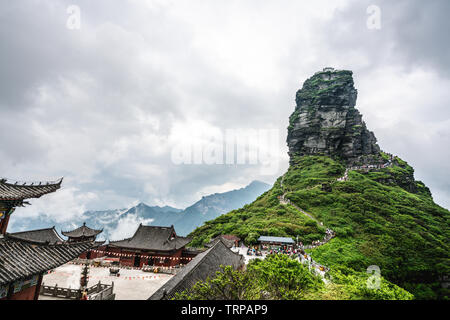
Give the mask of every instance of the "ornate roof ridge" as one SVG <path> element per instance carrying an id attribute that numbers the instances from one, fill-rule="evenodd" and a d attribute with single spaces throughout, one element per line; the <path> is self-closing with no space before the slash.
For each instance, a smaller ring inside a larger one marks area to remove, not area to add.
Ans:
<path id="1" fill-rule="evenodd" d="M 1 178 L 0 179 L 0 183 L 11 186 L 18 187 L 28 187 L 32 186 L 33 187 L 44 186 L 48 186 L 61 185 L 62 181 L 63 181 L 64 177 L 61 177 L 60 179 L 53 181 L 27 181 L 29 182 L 21 181 L 9 182 L 9 179 L 3 177 Z"/>
<path id="2" fill-rule="evenodd" d="M 5 240 L 12 241 L 27 243 L 32 244 L 37 246 L 58 247 L 62 247 L 66 246 L 75 247 L 81 245 L 90 243 L 94 243 L 96 241 L 91 240 L 87 240 L 74 242 L 63 241 L 58 243 L 52 243 L 47 241 L 45 242 L 40 242 L 29 239 L 24 239 L 16 237 L 14 237 L 14 235 L 9 234 L 5 234 L 4 237 Z"/>
<path id="3" fill-rule="evenodd" d="M 86 241 L 74 243 L 69 243 L 65 242 L 58 244 L 35 244 L 27 241 L 6 237 L 0 238 L 0 261 L 2 264 L 2 268 L 0 268 L 0 285 L 5 284 L 34 275 L 42 274 L 44 272 L 55 268 L 63 264 L 68 262 L 77 257 L 83 252 L 93 247 L 93 241 Z"/>
<path id="4" fill-rule="evenodd" d="M 61 243 L 66 242 L 58 233 L 54 225 L 53 227 L 37 229 L 21 231 L 17 232 L 9 233 L 6 234 L 11 238 L 26 241 L 34 243 L 56 243 L 60 242 Z M 53 232 L 52 234 L 45 234 L 46 231 Z M 28 234 L 29 238 L 26 237 Z M 47 240 L 50 238 L 52 240 Z"/>
<path id="5" fill-rule="evenodd" d="M 84 222 L 83 225 L 70 231 L 62 231 L 61 229 L 61 233 L 65 236 L 72 237 L 80 237 L 85 236 L 90 237 L 95 236 L 103 232 L 103 228 L 101 229 L 94 229 L 87 226 L 86 227 L 86 222 Z M 87 231 L 90 233 L 85 233 L 85 231 Z M 81 232 L 82 233 L 78 235 L 79 232 Z"/>

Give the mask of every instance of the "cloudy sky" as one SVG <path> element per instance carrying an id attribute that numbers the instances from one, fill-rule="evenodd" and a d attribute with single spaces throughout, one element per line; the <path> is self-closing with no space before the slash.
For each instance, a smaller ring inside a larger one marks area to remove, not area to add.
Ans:
<path id="1" fill-rule="evenodd" d="M 44 213 L 60 220 L 69 220 L 78 217 L 86 210 L 125 208 L 142 201 L 152 205 L 170 205 L 182 208 L 198 200 L 203 195 L 244 186 L 256 179 L 271 183 L 287 169 L 286 126 L 295 104 L 295 93 L 309 76 L 327 66 L 354 71 L 355 84 L 359 92 L 357 105 L 370 129 L 374 131 L 383 150 L 399 155 L 416 168 L 416 178 L 423 181 L 430 187 L 436 202 L 445 207 L 450 208 L 450 78 L 450 44 L 448 40 L 450 3 L 446 0 L 423 1 L 415 0 L 379 1 L 343 0 L 339 1 L 175 0 L 69 1 L 18 0 L 0 2 L 0 175 L 13 180 L 50 180 L 65 176 L 63 188 L 56 193 L 32 202 L 32 206 L 17 211 L 17 215 L 32 216 Z M 257 144 L 259 152 L 270 155 L 271 170 L 265 170 L 261 159 L 255 164 L 208 164 L 204 162 L 180 165 L 176 153 L 182 149 L 204 150 L 205 146 L 218 146 L 228 130 L 253 130 L 277 135 L 269 146 L 263 138 Z"/>

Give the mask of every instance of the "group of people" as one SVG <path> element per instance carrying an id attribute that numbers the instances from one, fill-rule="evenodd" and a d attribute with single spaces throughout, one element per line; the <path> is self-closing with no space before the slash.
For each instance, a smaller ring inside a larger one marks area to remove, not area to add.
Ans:
<path id="1" fill-rule="evenodd" d="M 295 255 L 298 253 L 298 249 L 294 249 L 291 247 L 287 247 L 289 248 L 279 248 L 271 249 L 267 252 L 270 254 L 283 254 L 291 256 Z"/>
<path id="2" fill-rule="evenodd" d="M 322 241 L 320 240 L 316 240 L 311 242 L 311 245 L 307 246 L 303 246 L 302 242 L 301 244 L 301 248 L 310 249 L 315 248 L 324 244 L 331 240 L 334 236 L 335 238 L 335 232 L 332 230 L 328 228 L 326 229 L 326 233 Z"/>
<path id="3" fill-rule="evenodd" d="M 324 237 L 333 237 L 335 234 L 335 232 L 329 228 L 327 228 L 326 231 L 326 236 Z"/>
<path id="4" fill-rule="evenodd" d="M 248 248 L 247 251 L 247 255 L 250 256 L 262 256 L 262 254 L 260 250 L 256 248 Z"/>

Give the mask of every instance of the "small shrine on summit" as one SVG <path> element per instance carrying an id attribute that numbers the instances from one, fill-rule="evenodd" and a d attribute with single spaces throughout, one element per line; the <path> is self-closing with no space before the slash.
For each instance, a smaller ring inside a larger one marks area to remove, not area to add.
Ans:
<path id="1" fill-rule="evenodd" d="M 97 235 L 101 233 L 103 229 L 99 230 L 93 229 L 87 226 L 86 227 L 86 223 L 82 223 L 84 224 L 80 227 L 74 230 L 70 231 L 63 231 L 61 232 L 63 235 L 68 237 L 68 242 L 78 242 L 91 241 L 95 241 Z"/>

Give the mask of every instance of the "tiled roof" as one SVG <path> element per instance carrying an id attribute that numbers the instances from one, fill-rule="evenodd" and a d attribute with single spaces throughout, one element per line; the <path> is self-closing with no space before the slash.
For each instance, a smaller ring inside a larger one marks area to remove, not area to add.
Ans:
<path id="1" fill-rule="evenodd" d="M 72 231 L 65 231 L 67 232 L 62 231 L 61 233 L 65 236 L 74 238 L 85 237 L 92 237 L 97 235 L 103 231 L 104 230 L 98 230 L 92 229 L 86 226 L 85 222 L 82 226 Z"/>
<path id="2" fill-rule="evenodd" d="M 222 237 L 228 240 L 234 241 L 238 241 L 242 240 L 238 237 L 234 235 L 230 235 L 226 234 L 227 235 L 222 235 Z"/>
<path id="3" fill-rule="evenodd" d="M 7 234 L 11 238 L 28 241 L 36 243 L 40 243 L 44 244 L 45 243 L 52 244 L 61 243 L 65 240 L 61 238 L 55 229 L 55 227 L 44 229 L 26 231 Z"/>
<path id="4" fill-rule="evenodd" d="M 233 240 L 228 239 L 222 235 L 220 235 L 210 241 L 209 243 L 205 244 L 205 247 L 210 248 L 214 246 L 218 241 L 222 240 L 227 247 L 230 248 L 234 246 L 235 241 Z"/>
<path id="5" fill-rule="evenodd" d="M 114 247 L 118 247 L 128 249 L 154 250 L 157 251 L 170 251 L 182 248 L 188 244 L 192 240 L 189 238 L 176 236 L 172 237 L 175 233 L 173 226 L 169 227 L 149 226 L 144 226 L 141 224 L 138 228 L 133 237 L 119 241 L 110 241 L 109 246 Z"/>
<path id="6" fill-rule="evenodd" d="M 190 289 L 199 281 L 203 281 L 210 277 L 214 277 L 217 271 L 220 271 L 220 266 L 231 266 L 236 270 L 244 264 L 244 260 L 243 256 L 233 252 L 226 245 L 223 241 L 219 240 L 213 247 L 198 255 L 173 277 L 155 292 L 149 299 L 150 300 L 172 299 L 176 294 Z"/>
<path id="7" fill-rule="evenodd" d="M 48 271 L 66 263 L 74 259 L 84 252 L 88 250 L 93 246 L 93 242 L 66 243 L 50 245 L 44 244 L 34 244 L 27 241 L 20 240 L 6 236 L 0 236 L 0 285 L 6 284 L 17 280 L 22 279 Z"/>
<path id="8" fill-rule="evenodd" d="M 279 243 L 294 244 L 294 242 L 292 238 L 284 237 L 263 236 L 262 237 L 261 235 L 258 239 L 258 241 L 271 242 Z"/>
<path id="9" fill-rule="evenodd" d="M 5 179 L 0 179 L 0 201 L 14 201 L 27 199 L 34 198 L 38 198 L 46 194 L 54 192 L 60 188 L 62 181 L 62 179 L 57 182 L 49 182 L 43 183 L 43 182 L 27 184 L 25 183 L 10 183 Z"/>

